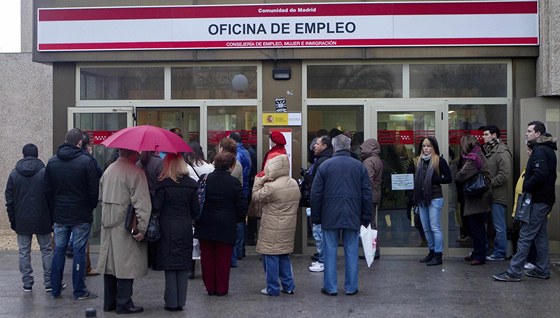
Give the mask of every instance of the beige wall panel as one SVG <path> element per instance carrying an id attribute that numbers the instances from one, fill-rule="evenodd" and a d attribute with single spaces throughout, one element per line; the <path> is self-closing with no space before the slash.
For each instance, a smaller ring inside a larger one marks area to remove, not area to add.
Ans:
<path id="1" fill-rule="evenodd" d="M 51 146 L 53 117 L 52 112 L 52 67 L 43 64 L 33 63 L 31 59 L 31 53 L 15 53 L 13 54 L 0 54 L 0 150 L 0 161 L 2 165 L 0 172 L 0 188 L 3 192 L 0 196 L 0 249 L 17 249 L 16 236 L 10 228 L 5 205 L 4 189 L 9 175 L 18 160 L 22 158 L 21 149 L 27 143 L 33 143 L 37 145 L 40 158 L 45 162 L 53 155 Z"/>

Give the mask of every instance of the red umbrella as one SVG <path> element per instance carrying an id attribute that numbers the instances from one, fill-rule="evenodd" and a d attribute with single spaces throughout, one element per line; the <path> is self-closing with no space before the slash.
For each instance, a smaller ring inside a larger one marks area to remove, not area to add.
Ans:
<path id="1" fill-rule="evenodd" d="M 171 152 L 175 153 L 184 152 L 192 152 L 192 150 L 185 141 L 174 133 L 159 127 L 147 125 L 142 125 L 140 126 L 130 127 L 118 131 L 104 140 L 101 144 L 109 148 L 119 148 L 140 151 L 150 151 Z"/>

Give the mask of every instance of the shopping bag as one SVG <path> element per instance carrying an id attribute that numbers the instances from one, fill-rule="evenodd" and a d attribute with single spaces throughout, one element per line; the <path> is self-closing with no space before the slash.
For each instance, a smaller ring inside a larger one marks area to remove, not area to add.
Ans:
<path id="1" fill-rule="evenodd" d="M 367 228 L 362 225 L 360 228 L 360 235 L 366 261 L 368 267 L 372 267 L 371 266 L 374 260 L 375 256 L 377 241 L 377 230 L 372 229 L 370 224 Z"/>
<path id="2" fill-rule="evenodd" d="M 193 242 L 192 259 L 195 260 L 200 260 L 201 256 L 200 245 L 199 240 L 195 238 L 193 238 Z M 193 235 L 195 230 L 193 226 Z"/>
<path id="3" fill-rule="evenodd" d="M 518 194 L 518 198 L 516 208 L 514 220 L 517 221 L 529 224 L 530 212 L 532 204 L 532 198 L 530 193 L 524 193 Z"/>

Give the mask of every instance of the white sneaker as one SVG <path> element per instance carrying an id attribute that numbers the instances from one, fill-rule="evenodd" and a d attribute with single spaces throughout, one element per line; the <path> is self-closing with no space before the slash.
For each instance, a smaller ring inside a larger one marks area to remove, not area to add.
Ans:
<path id="1" fill-rule="evenodd" d="M 537 267 L 533 264 L 528 262 L 524 265 L 524 269 L 527 270 L 532 270 L 536 268 Z"/>
<path id="2" fill-rule="evenodd" d="M 322 263 L 317 262 L 313 262 L 312 264 L 313 265 L 309 267 L 309 270 L 312 272 L 323 272 L 324 270 L 324 264 Z"/>

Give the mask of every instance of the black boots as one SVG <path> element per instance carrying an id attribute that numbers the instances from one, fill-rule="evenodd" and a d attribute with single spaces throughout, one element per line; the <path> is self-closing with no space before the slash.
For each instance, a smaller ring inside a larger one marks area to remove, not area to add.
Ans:
<path id="1" fill-rule="evenodd" d="M 423 263 L 427 263 L 431 261 L 434 257 L 434 250 L 430 250 L 428 255 L 419 261 L 419 262 Z"/>
<path id="2" fill-rule="evenodd" d="M 433 258 L 425 265 L 430 266 L 441 265 L 442 263 L 442 253 L 434 253 L 433 256 Z"/>

